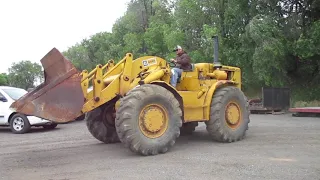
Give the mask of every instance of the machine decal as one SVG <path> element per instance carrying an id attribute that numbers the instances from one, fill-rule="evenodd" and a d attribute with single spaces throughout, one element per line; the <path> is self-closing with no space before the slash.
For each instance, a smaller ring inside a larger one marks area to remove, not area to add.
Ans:
<path id="1" fill-rule="evenodd" d="M 142 63 L 144 67 L 149 66 L 156 64 L 157 64 L 157 61 L 155 57 L 153 58 L 147 59 L 142 61 Z"/>

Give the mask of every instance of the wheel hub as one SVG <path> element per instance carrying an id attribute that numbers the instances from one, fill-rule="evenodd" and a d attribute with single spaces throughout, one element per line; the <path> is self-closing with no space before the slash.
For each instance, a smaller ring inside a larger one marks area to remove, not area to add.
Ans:
<path id="1" fill-rule="evenodd" d="M 145 107 L 143 109 L 140 114 L 139 119 L 139 125 L 141 130 L 144 135 L 150 138 L 155 138 L 160 136 L 164 133 L 167 128 L 168 124 L 168 117 L 165 109 L 161 106 L 152 104 Z"/>
<path id="2" fill-rule="evenodd" d="M 13 121 L 13 128 L 18 131 L 21 131 L 19 130 L 23 129 L 24 125 L 24 123 L 23 119 L 19 117 L 20 118 L 15 118 Z"/>
<path id="3" fill-rule="evenodd" d="M 234 102 L 230 102 L 227 106 L 226 109 L 226 120 L 227 122 L 232 128 L 238 125 L 241 119 L 241 114 L 240 109 L 238 104 Z"/>

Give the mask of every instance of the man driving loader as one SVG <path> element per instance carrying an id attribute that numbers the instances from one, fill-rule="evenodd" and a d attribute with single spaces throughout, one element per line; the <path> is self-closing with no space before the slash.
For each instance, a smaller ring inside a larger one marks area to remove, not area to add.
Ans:
<path id="1" fill-rule="evenodd" d="M 178 78 L 180 77 L 183 70 L 192 70 L 192 67 L 190 58 L 188 54 L 183 50 L 181 46 L 177 45 L 173 52 L 176 52 L 177 56 L 175 59 L 171 59 L 171 62 L 174 62 L 176 65 L 177 66 L 171 69 L 172 74 L 170 84 L 174 87 L 176 87 Z"/>

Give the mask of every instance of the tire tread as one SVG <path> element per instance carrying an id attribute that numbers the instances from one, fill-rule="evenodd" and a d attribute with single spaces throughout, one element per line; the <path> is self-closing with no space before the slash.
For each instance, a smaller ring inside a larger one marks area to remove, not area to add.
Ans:
<path id="1" fill-rule="evenodd" d="M 149 84 L 144 84 L 146 85 L 139 86 L 128 92 L 126 96 L 120 100 L 120 106 L 116 114 L 116 127 L 119 138 L 121 142 L 133 152 L 142 154 L 146 156 L 149 155 L 154 155 L 167 152 L 175 143 L 175 139 L 180 136 L 180 128 L 182 125 L 182 111 L 179 103 L 171 92 L 161 86 Z M 174 121 L 172 132 L 168 132 L 171 139 L 167 140 L 160 140 L 165 143 L 154 144 L 152 145 L 147 142 L 143 142 L 139 134 L 138 129 L 134 129 L 139 126 L 133 123 L 137 119 L 132 119 L 133 115 L 140 112 L 135 112 L 134 107 L 143 102 L 144 98 L 142 97 L 150 97 L 152 96 L 159 96 L 163 98 L 169 102 L 173 107 L 172 109 L 176 115 L 175 117 L 179 117 Z"/>
<path id="2" fill-rule="evenodd" d="M 210 135 L 213 140 L 221 142 L 233 142 L 242 140 L 245 136 L 246 132 L 247 129 L 248 131 L 248 124 L 250 123 L 249 112 L 249 105 L 247 99 L 243 93 L 243 92 L 238 89 L 237 87 L 231 86 L 221 88 L 217 89 L 213 97 L 212 102 L 210 108 L 210 120 L 206 122 L 205 122 L 207 127 L 206 128 Z M 224 110 L 223 103 L 224 98 L 226 98 L 231 94 L 237 94 L 241 97 L 238 97 L 243 100 L 245 104 L 244 114 L 243 115 L 243 121 L 244 125 L 241 129 L 237 131 L 240 132 L 236 135 L 230 133 L 231 129 L 230 128 L 226 128 L 224 124 L 224 118 L 222 121 L 220 114 L 225 112 L 220 112 Z"/>

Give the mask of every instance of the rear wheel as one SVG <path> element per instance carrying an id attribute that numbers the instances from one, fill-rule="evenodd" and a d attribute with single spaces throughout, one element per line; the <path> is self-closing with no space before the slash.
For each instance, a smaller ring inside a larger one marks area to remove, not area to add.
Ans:
<path id="1" fill-rule="evenodd" d="M 105 104 L 101 106 L 87 113 L 86 112 L 85 118 L 86 124 L 89 131 L 95 138 L 107 144 L 120 142 L 120 141 L 117 134 L 114 123 L 115 118 L 114 115 L 115 111 L 114 108 L 114 104 Z"/>
<path id="2" fill-rule="evenodd" d="M 250 122 L 249 115 L 248 103 L 246 98 L 242 91 L 238 88 L 230 86 L 231 87 L 225 87 L 217 89 L 213 97 L 211 105 L 210 121 L 205 122 L 207 126 L 207 130 L 212 138 L 217 141 L 224 142 L 231 142 L 238 141 L 244 138 L 245 134 L 248 129 L 248 123 Z"/>
<path id="3" fill-rule="evenodd" d="M 125 97 L 121 99 L 119 108 L 116 115 L 116 126 L 119 137 L 126 147 L 127 147 L 133 152 L 145 155 L 155 155 L 159 153 L 165 153 L 174 145 L 176 140 L 180 135 L 180 128 L 182 125 L 182 112 L 178 101 L 170 91 L 158 85 L 144 84 L 146 85 L 139 86 L 130 91 Z"/>

